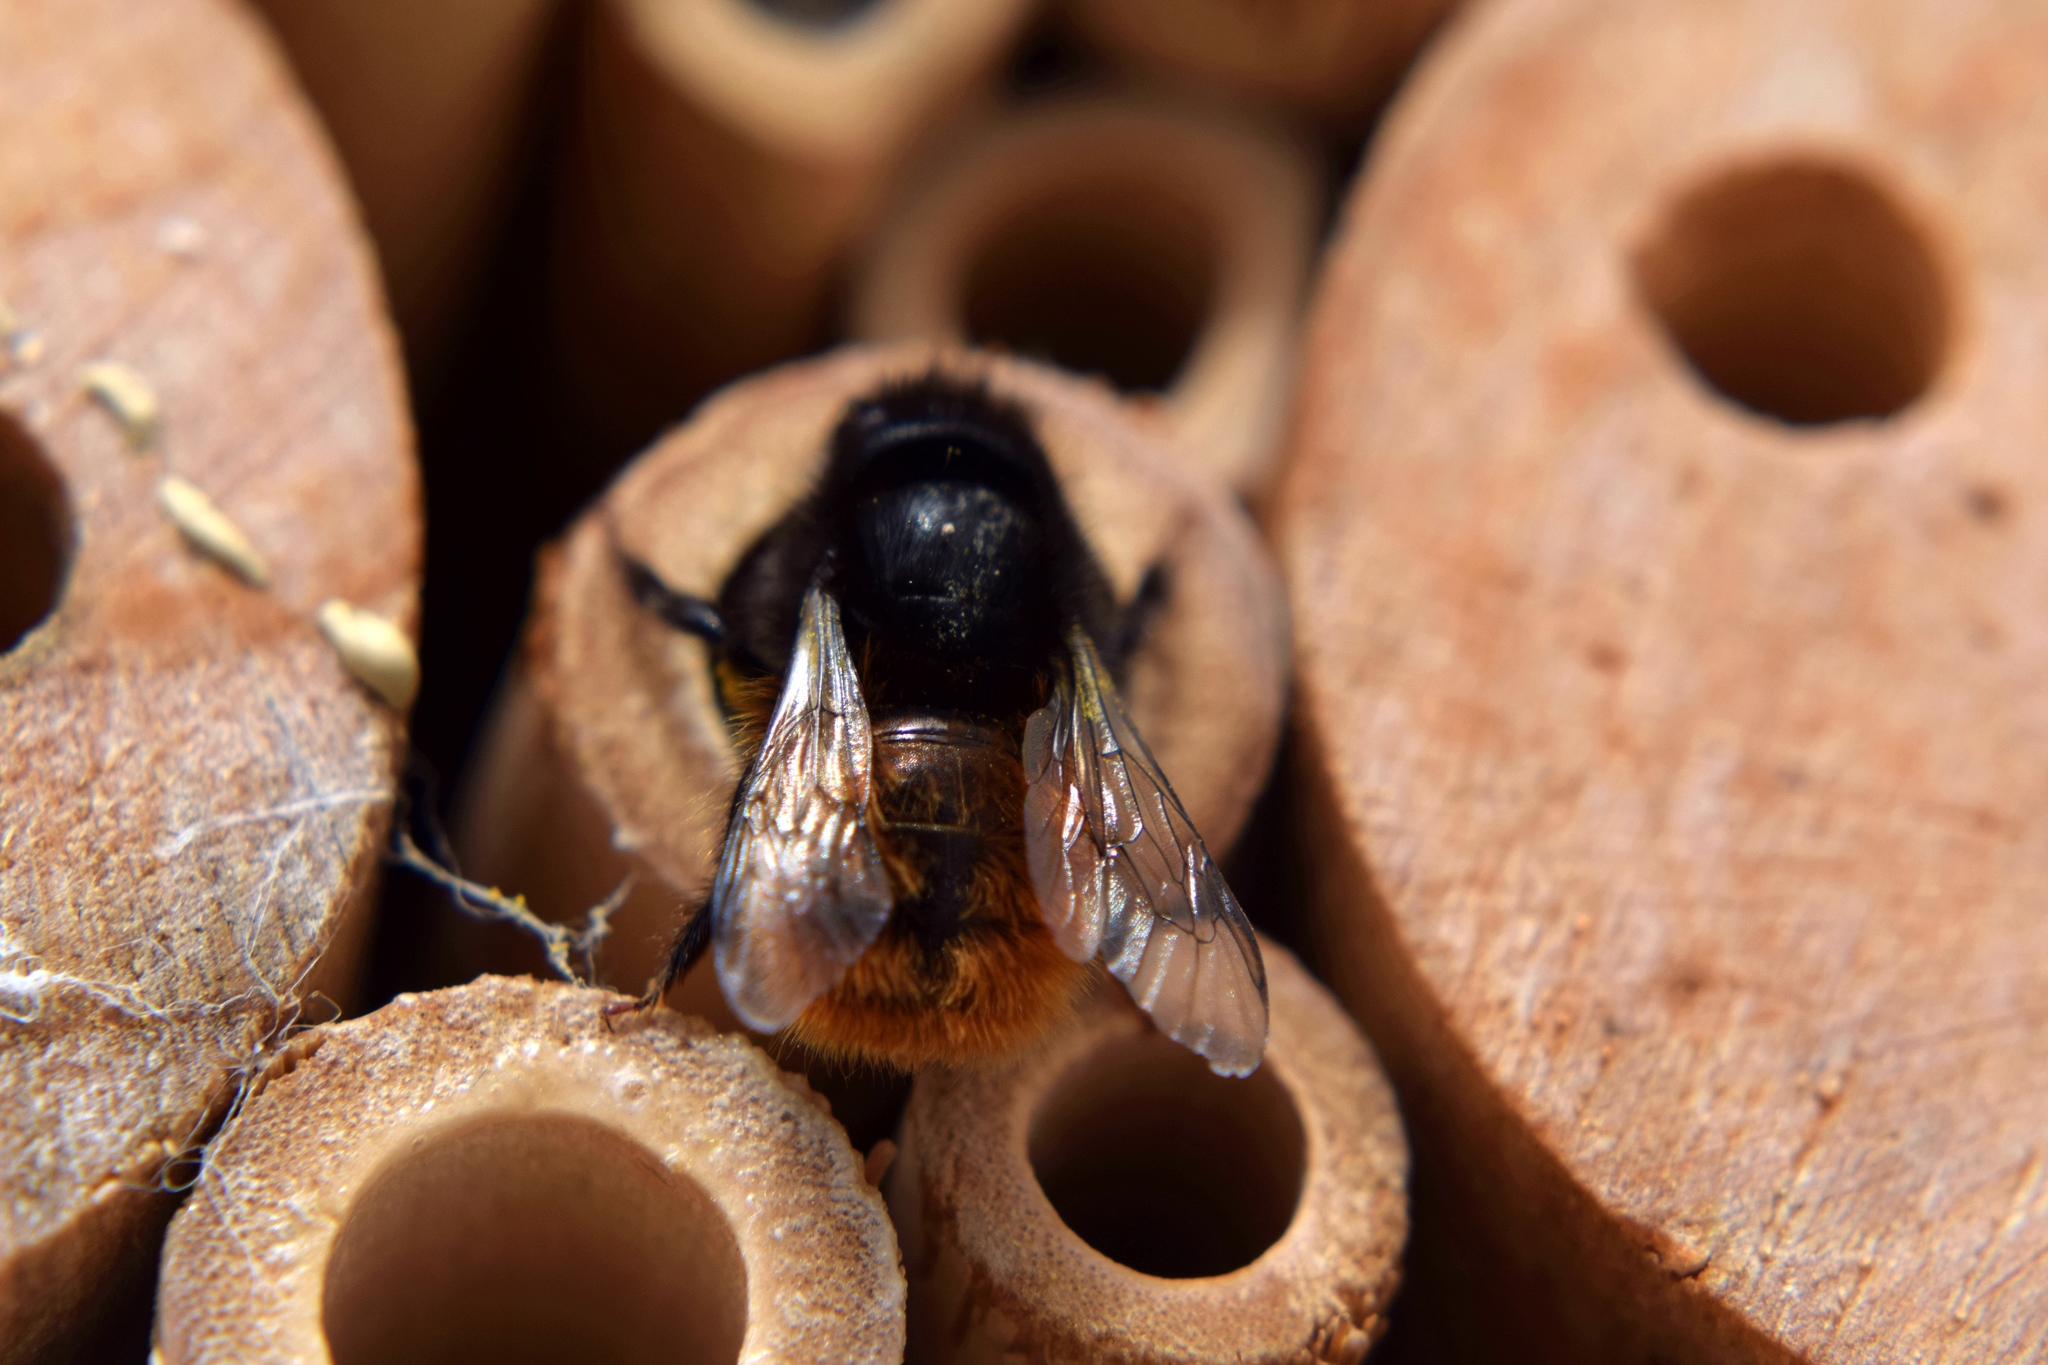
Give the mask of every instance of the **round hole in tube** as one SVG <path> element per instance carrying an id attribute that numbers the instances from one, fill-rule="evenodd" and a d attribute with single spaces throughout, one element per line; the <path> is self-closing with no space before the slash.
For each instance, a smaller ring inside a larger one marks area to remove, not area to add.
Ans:
<path id="1" fill-rule="evenodd" d="M 1102 374 L 1124 391 L 1162 391 L 1172 386 L 1195 344 L 1216 292 L 1213 234 L 1204 216 L 1157 186 L 1131 180 L 1073 185 L 1005 215 L 1000 226 L 981 246 L 966 278 L 963 321 L 969 337 L 1086 374 Z"/>
<path id="2" fill-rule="evenodd" d="M 1942 275 L 1922 234 L 1888 195 L 1855 169 L 1816 160 L 1791 160 L 1727 170 L 1682 195 L 1635 254 L 1635 273 L 1643 297 L 1698 373 L 1720 393 L 1759 413 L 1798 425 L 1886 417 L 1905 409 L 1928 388 L 1940 367 L 1946 342 L 1947 310 Z"/>
<path id="3" fill-rule="evenodd" d="M 747 0 L 753 7 L 780 21 L 797 27 L 827 30 L 850 25 L 866 17 L 868 13 L 884 4 L 888 0 Z"/>
<path id="4" fill-rule="evenodd" d="M 440 1365 L 476 1361 L 507 1365 L 573 1360 L 601 1365 L 729 1365 L 739 1357 L 746 1324 L 746 1275 L 735 1238 L 710 1196 L 623 1135 L 594 1122 L 562 1115 L 474 1123 L 431 1138 L 372 1176 L 336 1239 L 324 1285 L 323 1322 L 334 1365 Z"/>
<path id="5" fill-rule="evenodd" d="M 1199 1057 L 1160 1034 L 1144 1034 L 1116 1042 L 1091 1055 L 1062 1077 L 1034 1115 L 1029 1140 L 1030 1158 L 1043 1192 L 1066 1226 L 1095 1250 L 1132 1270 L 1166 1279 L 1222 1275 L 1252 1263 L 1283 1235 L 1292 1219 L 1304 1179 L 1306 1137 L 1288 1092 L 1265 1065 L 1246 1079 L 1218 1078 Z"/>
<path id="6" fill-rule="evenodd" d="M 5 414 L 0 414 L 0 653 L 11 649 L 55 608 L 67 574 L 71 550 L 71 520 L 64 484 L 33 438 Z"/>

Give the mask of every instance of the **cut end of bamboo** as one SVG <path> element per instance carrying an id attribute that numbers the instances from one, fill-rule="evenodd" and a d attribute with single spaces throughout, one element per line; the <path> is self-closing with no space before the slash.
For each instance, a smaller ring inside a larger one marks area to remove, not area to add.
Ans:
<path id="1" fill-rule="evenodd" d="M 919 1077 L 886 1186 L 911 1273 L 911 1362 L 994 1358 L 1029 1341 L 1049 1359 L 1199 1362 L 1254 1360 L 1357 1361 L 1382 1331 L 1406 1235 L 1406 1147 L 1391 1092 L 1369 1047 L 1328 996 L 1284 950 L 1266 943 L 1273 1027 L 1265 1063 L 1247 1079 L 1223 1079 L 1154 1028 L 1108 985 L 1075 1028 L 1035 1055 L 1002 1068 L 933 1071 Z"/>
<path id="2" fill-rule="evenodd" d="M 903 1287 L 894 1237 L 879 1196 L 823 1101 L 746 1041 L 665 1012 L 605 1024 L 611 994 L 521 979 L 485 978 L 466 987 L 398 1000 L 372 1016 L 305 1035 L 215 1146 L 199 1190 L 174 1222 L 165 1253 L 157 1335 L 164 1365 L 208 1359 L 331 1359 L 337 1365 L 447 1357 L 897 1361 L 903 1345 Z"/>
<path id="3" fill-rule="evenodd" d="M 853 282 L 850 331 L 877 341 L 914 337 L 997 346 L 1108 379 L 1122 391 L 1155 400 L 1161 424 L 1202 472 L 1250 495 L 1266 485 L 1292 373 L 1294 341 L 1315 237 L 1321 186 L 1303 147 L 1275 127 L 1189 102 L 1100 96 L 1054 101 L 994 121 L 957 143 L 918 177 L 885 215 Z"/>

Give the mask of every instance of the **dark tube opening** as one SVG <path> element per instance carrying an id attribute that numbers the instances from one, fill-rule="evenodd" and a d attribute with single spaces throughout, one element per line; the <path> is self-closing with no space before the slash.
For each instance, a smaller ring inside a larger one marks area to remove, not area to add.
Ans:
<path id="1" fill-rule="evenodd" d="M 966 281 L 963 323 L 976 344 L 993 344 L 1085 374 L 1102 374 L 1124 391 L 1165 391 L 1176 381 L 1212 308 L 1217 266 L 1211 228 L 1198 211 L 1139 181 L 1139 167 L 1129 176 L 1096 184 L 1067 184 L 1056 194 L 1017 209 L 981 247 Z"/>
<path id="2" fill-rule="evenodd" d="M 1891 198 L 1854 169 L 1800 159 L 1727 171 L 1683 194 L 1635 256 L 1635 272 L 1642 296 L 1699 375 L 1721 394 L 1763 415 L 1800 425 L 1894 416 L 1923 395 L 1940 368 L 1947 342 L 1947 306 L 1941 273 L 1923 236 Z"/>
<path id="3" fill-rule="evenodd" d="M 72 546 L 72 523 L 63 481 L 29 433 L 0 413 L 0 652 L 11 650 L 57 607 L 68 572 Z"/>
<path id="4" fill-rule="evenodd" d="M 867 17 L 870 12 L 885 4 L 888 0 L 746 0 L 752 6 L 779 21 L 796 27 L 823 30 L 830 30 L 850 26 Z"/>
<path id="5" fill-rule="evenodd" d="M 1266 1067 L 1241 1080 L 1217 1077 L 1200 1058 L 1160 1034 L 1146 1034 L 1112 1043 L 1074 1067 L 1049 1094 L 1033 1121 L 1028 1147 L 1034 1170 L 1051 1205 L 1070 1229 L 1097 1251 L 1131 1269 L 1165 1279 L 1222 1275 L 1250 1264 L 1281 1238 L 1292 1220 L 1305 1176 L 1305 1135 L 1290 1095 Z"/>
<path id="6" fill-rule="evenodd" d="M 323 1322 L 334 1365 L 457 1365 L 534 1365 L 571 1360 L 602 1365 L 729 1365 L 739 1357 L 746 1325 L 746 1273 L 737 1243 L 720 1210 L 697 1184 L 667 1169 L 640 1145 L 595 1122 L 561 1115 L 483 1122 L 437 1135 L 376 1174 L 363 1190 L 335 1242 L 324 1287 Z"/>

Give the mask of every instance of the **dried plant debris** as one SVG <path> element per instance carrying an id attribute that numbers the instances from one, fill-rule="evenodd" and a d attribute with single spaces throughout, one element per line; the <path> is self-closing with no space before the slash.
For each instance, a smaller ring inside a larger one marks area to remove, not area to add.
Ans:
<path id="1" fill-rule="evenodd" d="M 317 611 L 318 626 L 350 673 L 395 708 L 402 710 L 411 703 L 419 684 L 419 663 L 411 641 L 392 619 L 357 607 L 340 599 L 328 599 Z"/>
<path id="2" fill-rule="evenodd" d="M 197 487 L 181 477 L 169 475 L 158 484 L 158 504 L 169 519 L 193 546 L 253 586 L 261 589 L 269 584 L 269 567 L 246 534 Z"/>
<path id="3" fill-rule="evenodd" d="M 450 892 L 456 907 L 477 920 L 506 922 L 534 936 L 541 944 L 551 967 L 566 981 L 586 986 L 596 982 L 596 953 L 610 931 L 610 918 L 622 907 L 634 888 L 634 879 L 628 874 L 605 900 L 590 908 L 576 926 L 543 920 L 529 908 L 524 897 L 471 881 L 422 848 L 406 828 L 406 812 L 394 823 L 390 856 L 393 862 L 412 871 Z M 437 844 L 442 842 L 437 829 L 428 835 Z M 582 960 L 581 971 L 572 962 L 572 955 Z M 453 862 L 443 847 L 442 856 Z"/>
<path id="4" fill-rule="evenodd" d="M 100 403 L 121 425 L 132 448 L 144 450 L 155 442 L 160 422 L 160 409 L 155 391 L 146 379 L 133 369 L 118 362 L 103 361 L 86 364 L 80 371 L 80 382 L 85 391 Z"/>

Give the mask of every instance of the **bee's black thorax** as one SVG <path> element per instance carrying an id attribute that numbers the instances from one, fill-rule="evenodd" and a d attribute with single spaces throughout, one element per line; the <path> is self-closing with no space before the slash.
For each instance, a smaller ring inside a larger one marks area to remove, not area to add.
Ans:
<path id="1" fill-rule="evenodd" d="M 989 675 L 1011 670 L 1039 677 L 1061 654 L 1066 626 L 1079 621 L 1105 649 L 1111 646 L 1113 600 L 1026 417 L 976 385 L 933 375 L 895 385 L 853 405 L 834 432 L 827 468 L 815 494 L 756 542 L 723 587 L 717 609 L 728 626 L 727 650 L 742 667 L 780 674 L 786 663 L 804 590 L 820 572 L 843 607 L 849 642 L 863 665 L 871 706 L 920 703 L 968 707 L 989 718 L 1003 717 L 1024 695 Z M 868 665 L 878 658 L 891 665 L 870 680 Z M 988 706 L 975 698 L 996 683 Z"/>
<path id="2" fill-rule="evenodd" d="M 1036 705 L 1043 678 L 1061 643 L 1060 617 L 1047 587 L 1049 538 L 1038 512 L 1004 489 L 965 477 L 930 478 L 916 472 L 860 491 L 837 518 L 832 573 L 870 708 L 916 706 L 1000 721 L 1020 716 Z"/>

